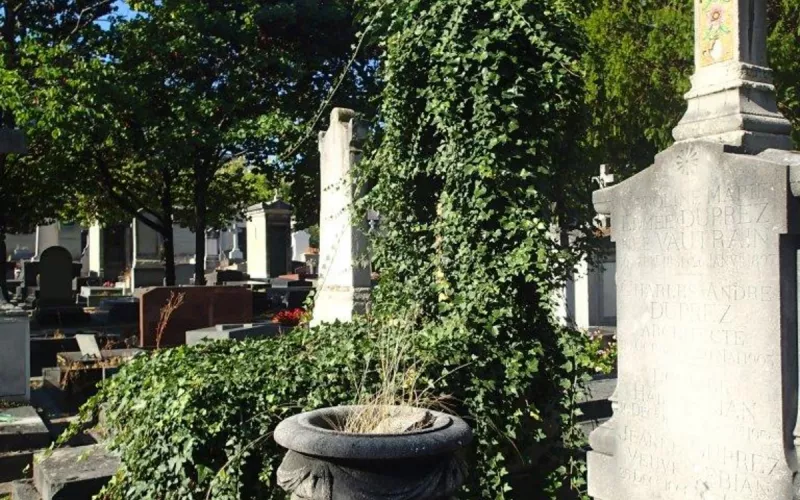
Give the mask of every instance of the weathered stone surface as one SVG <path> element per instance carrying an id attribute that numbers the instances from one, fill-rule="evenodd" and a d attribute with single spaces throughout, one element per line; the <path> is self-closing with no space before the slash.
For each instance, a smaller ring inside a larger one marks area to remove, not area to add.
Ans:
<path id="1" fill-rule="evenodd" d="M 766 4 L 765 0 L 728 0 L 724 2 L 711 2 L 704 0 L 695 0 L 695 72 L 692 78 L 692 89 L 685 95 L 688 102 L 687 112 L 672 133 L 677 141 L 703 140 L 719 142 L 740 148 L 744 152 L 756 154 L 768 148 L 791 149 L 791 123 L 782 116 L 777 107 L 771 71 L 767 66 L 766 34 L 767 28 Z"/>
<path id="2" fill-rule="evenodd" d="M 41 418 L 32 406 L 22 406 L 17 408 L 0 409 L 0 452 L 27 450 L 44 448 L 50 444 L 50 435 L 48 430 Z"/>
<path id="3" fill-rule="evenodd" d="M 335 107 L 331 113 L 329 129 L 320 135 L 319 146 L 321 156 L 320 241 L 318 292 L 313 313 L 312 325 L 337 321 L 350 321 L 354 315 L 363 314 L 368 307 L 371 282 L 371 269 L 367 248 L 366 232 L 368 227 L 366 219 L 354 224 L 352 206 L 359 195 L 351 171 L 360 158 L 364 132 L 354 111 Z"/>
<path id="4" fill-rule="evenodd" d="M 676 145 L 657 156 L 655 165 L 616 186 L 595 193 L 595 208 L 611 216 L 617 249 L 619 380 L 613 399 L 614 417 L 591 434 L 589 461 L 589 494 L 601 500 L 693 500 L 697 499 L 784 500 L 793 499 L 794 449 L 787 441 L 792 432 L 797 411 L 797 242 L 787 235 L 797 234 L 800 207 L 789 191 L 789 166 L 752 156 L 726 153 L 720 144 L 697 142 Z"/>
<path id="5" fill-rule="evenodd" d="M 120 462 L 118 457 L 110 453 L 100 444 L 80 447 L 56 449 L 51 455 L 34 464 L 34 483 L 43 500 L 67 500 L 90 499 L 106 484 L 119 467 Z"/>
<path id="6" fill-rule="evenodd" d="M 331 430 L 331 423 L 345 420 L 356 407 L 337 407 L 318 410 L 294 416 L 280 423 L 275 432 L 275 442 L 289 450 L 277 472 L 278 485 L 298 499 L 347 499 L 376 500 L 390 498 L 442 500 L 457 492 L 467 475 L 466 463 L 459 452 L 471 442 L 472 434 L 466 423 L 459 418 L 433 411 L 429 412 L 435 420 L 429 429 L 401 434 L 352 434 Z M 405 413 L 409 408 L 398 408 L 398 413 Z"/>
<path id="7" fill-rule="evenodd" d="M 0 398 L 28 399 L 30 395 L 30 323 L 27 315 L 8 315 L 0 313 Z"/>
<path id="8" fill-rule="evenodd" d="M 14 481 L 11 486 L 11 500 L 41 500 L 41 497 L 35 487 L 32 480 L 21 480 L 19 481 Z"/>
<path id="9" fill-rule="evenodd" d="M 213 327 L 187 331 L 186 334 L 186 345 L 193 346 L 208 341 L 233 339 L 236 340 L 243 340 L 247 338 L 264 338 L 273 337 L 291 331 L 293 327 L 284 326 L 279 324 L 271 323 L 262 323 L 258 324 L 231 324 L 217 325 Z"/>

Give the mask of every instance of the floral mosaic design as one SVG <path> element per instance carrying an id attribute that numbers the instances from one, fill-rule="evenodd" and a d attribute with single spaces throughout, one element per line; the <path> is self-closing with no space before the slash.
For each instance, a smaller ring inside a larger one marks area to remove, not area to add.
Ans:
<path id="1" fill-rule="evenodd" d="M 697 0 L 696 12 L 697 20 L 697 41 L 699 53 L 699 65 L 703 67 L 733 59 L 734 43 L 735 9 L 737 5 L 731 0 Z"/>

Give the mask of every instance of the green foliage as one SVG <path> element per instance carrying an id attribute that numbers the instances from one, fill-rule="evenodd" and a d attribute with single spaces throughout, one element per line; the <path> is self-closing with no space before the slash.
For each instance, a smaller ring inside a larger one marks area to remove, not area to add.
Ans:
<path id="1" fill-rule="evenodd" d="M 98 39 L 100 30 L 93 22 L 110 12 L 112 6 L 103 2 L 89 6 L 77 1 L 8 0 L 0 14 L 2 33 L 0 40 L 0 111 L 3 127 L 17 127 L 25 133 L 28 146 L 28 155 L 7 155 L 0 159 L 0 234 L 31 231 L 34 226 L 57 216 L 64 202 L 69 200 L 70 190 L 80 179 L 67 153 L 70 145 L 66 139 L 69 131 L 82 127 L 87 117 L 83 102 L 75 98 L 82 84 L 73 74 L 77 66 L 87 64 Z"/>
<path id="2" fill-rule="evenodd" d="M 775 79 L 778 96 L 779 109 L 793 124 L 793 139 L 796 147 L 800 147 L 800 0 L 770 0 L 767 5 L 771 29 L 768 40 L 768 47 L 771 65 L 775 73 Z"/>
<path id="3" fill-rule="evenodd" d="M 656 153 L 672 143 L 671 131 L 686 109 L 682 96 L 689 89 L 689 77 L 693 71 L 693 3 L 680 0 L 668 1 L 658 0 L 602 0 L 583 23 L 589 41 L 582 61 L 587 83 L 586 105 L 593 115 L 586 139 L 588 161 L 596 166 L 602 163 L 611 164 L 622 179 L 650 165 Z"/>
<path id="4" fill-rule="evenodd" d="M 579 469 L 567 450 L 578 445 L 573 426 L 570 392 L 577 370 L 555 324 L 551 301 L 591 240 L 588 236 L 589 182 L 593 169 L 576 161 L 577 139 L 571 132 L 582 127 L 583 86 L 576 64 L 583 43 L 570 11 L 563 2 L 534 0 L 439 1 L 367 2 L 368 11 L 381 14 L 382 79 L 385 85 L 378 116 L 384 133 L 372 156 L 362 164 L 361 174 L 374 186 L 362 204 L 381 213 L 381 229 L 374 242 L 374 259 L 382 274 L 375 307 L 376 314 L 390 319 L 413 307 L 422 310 L 421 325 L 447 330 L 458 352 L 469 353 L 475 366 L 466 371 L 463 403 L 477 436 L 475 479 L 469 494 L 482 498 L 562 496 L 579 485 Z M 576 237 L 572 248 L 562 245 L 567 233 Z"/>
<path id="5" fill-rule="evenodd" d="M 268 438 L 278 420 L 299 410 L 355 401 L 359 389 L 378 387 L 377 371 L 367 366 L 381 338 L 392 338 L 397 331 L 412 331 L 402 365 L 420 367 L 423 385 L 435 396 L 451 395 L 455 411 L 468 419 L 476 434 L 471 475 L 463 498 L 568 498 L 582 493 L 584 465 L 575 457 L 583 438 L 575 425 L 577 396 L 590 368 L 581 339 L 557 327 L 551 302 L 590 240 L 576 236 L 589 232 L 588 171 L 574 160 L 577 147 L 569 131 L 581 122 L 582 84 L 575 66 L 581 39 L 569 11 L 558 1 L 525 0 L 499 1 L 432 0 L 428 1 L 364 3 L 366 19 L 376 19 L 384 88 L 378 121 L 383 132 L 358 173 L 374 187 L 362 202 L 382 214 L 381 228 L 374 242 L 374 254 L 383 278 L 375 291 L 374 317 L 310 330 L 297 330 L 284 337 L 263 342 L 221 343 L 192 349 L 182 348 L 138 359 L 109 382 L 84 412 L 84 422 L 98 407 L 104 407 L 113 445 L 122 453 L 124 466 L 107 491 L 112 498 L 202 498 L 212 483 L 214 498 L 283 498 L 274 486 L 273 473 L 282 453 Z M 570 249 L 563 245 L 566 233 L 578 238 Z"/>
<path id="6" fill-rule="evenodd" d="M 652 164 L 655 153 L 673 144 L 671 132 L 687 107 L 682 95 L 690 88 L 689 77 L 693 71 L 693 6 L 691 2 L 672 0 L 601 0 L 582 22 L 589 43 L 581 63 L 587 79 L 587 107 L 593 114 L 585 146 L 587 161 L 595 165 L 605 163 L 613 165 L 622 179 Z M 771 0 L 767 2 L 770 28 L 768 47 L 776 84 L 780 110 L 793 122 L 795 143 L 800 144 L 800 56 L 800 0 Z"/>
<path id="7" fill-rule="evenodd" d="M 383 324 L 362 318 L 348 324 L 296 330 L 279 338 L 261 341 L 215 342 L 196 347 L 157 351 L 134 359 L 103 386 L 101 393 L 81 409 L 82 422 L 89 422 L 103 407 L 105 428 L 111 437 L 111 447 L 120 451 L 124 466 L 104 492 L 112 499 L 202 499 L 210 492 L 213 499 L 260 498 L 282 499 L 286 497 L 274 483 L 274 473 L 284 453 L 270 437 L 277 422 L 298 411 L 356 402 L 359 388 L 370 392 L 380 385 L 375 359 L 382 341 L 406 335 L 409 324 L 398 320 Z M 504 393 L 506 401 L 515 401 L 513 412 L 524 412 L 522 399 L 534 392 L 525 378 L 538 362 L 527 352 L 513 352 L 512 345 L 502 351 L 508 357 L 505 377 L 495 378 L 494 362 L 479 358 L 486 339 L 471 334 L 460 325 L 446 324 L 417 328 L 402 351 L 400 366 L 419 368 L 419 385 L 433 397 L 450 395 L 455 409 L 463 414 L 492 404 L 491 393 Z M 471 420 L 485 446 L 503 450 L 521 439 L 500 436 L 505 421 Z M 516 429 L 521 433 L 548 431 L 539 423 L 550 419 L 558 404 L 519 416 L 527 425 Z M 488 498 L 479 484 L 485 481 L 478 470 L 472 472 L 472 498 Z M 495 482 L 504 468 L 500 464 L 489 479 Z M 562 337 L 562 347 L 572 346 L 572 336 Z M 574 391 L 563 389 L 563 395 L 574 395 Z M 61 437 L 64 443 L 71 433 Z"/>

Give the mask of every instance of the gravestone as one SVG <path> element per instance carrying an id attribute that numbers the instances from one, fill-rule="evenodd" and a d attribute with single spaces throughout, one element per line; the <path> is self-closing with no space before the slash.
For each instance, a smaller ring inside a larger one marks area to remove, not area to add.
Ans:
<path id="1" fill-rule="evenodd" d="M 76 305 L 73 295 L 72 282 L 74 275 L 74 268 L 70 252 L 62 247 L 56 246 L 46 249 L 42 254 L 39 263 L 39 285 L 37 302 L 36 319 L 41 324 L 55 324 L 62 326 L 86 321 L 88 317 L 81 308 Z"/>
<path id="2" fill-rule="evenodd" d="M 247 212 L 247 245 L 249 249 L 247 272 L 254 279 L 265 279 L 274 278 L 291 272 L 291 222 L 292 206 L 279 200 L 273 202 L 257 204 L 250 207 Z M 234 234 L 234 242 L 238 241 Z"/>
<path id="3" fill-rule="evenodd" d="M 253 338 L 260 339 L 274 337 L 291 331 L 294 327 L 281 325 L 276 323 L 258 323 L 254 324 L 221 324 L 211 327 L 187 331 L 186 334 L 186 346 L 194 346 L 205 342 L 219 340 L 241 340 Z"/>
<path id="4" fill-rule="evenodd" d="M 738 0 L 716 3 L 696 0 L 696 69 L 687 114 L 675 131 L 677 143 L 657 156 L 654 165 L 617 185 L 594 193 L 596 210 L 610 216 L 617 255 L 618 384 L 612 399 L 613 417 L 590 434 L 589 495 L 599 500 L 795 500 L 798 393 L 798 241 L 800 206 L 800 155 L 772 148 L 789 146 L 787 122 L 777 113 L 765 52 L 765 1 Z"/>
<path id="5" fill-rule="evenodd" d="M 16 314 L 0 312 L 0 399 L 9 399 L 28 400 L 30 395 L 30 324 L 27 314 Z"/>
<path id="6" fill-rule="evenodd" d="M 371 272 L 366 239 L 367 222 L 354 224 L 352 206 L 358 196 L 357 187 L 352 175 L 352 169 L 362 156 L 361 147 L 365 134 L 364 128 L 360 125 L 355 112 L 349 109 L 333 108 L 328 130 L 320 134 L 319 143 L 321 158 L 320 234 L 318 294 L 315 298 L 312 326 L 337 321 L 350 321 L 353 316 L 367 312 L 371 289 Z"/>
<path id="7" fill-rule="evenodd" d="M 188 287 L 156 287 L 141 291 L 139 299 L 140 347 L 150 347 L 158 345 L 157 334 L 161 309 L 168 301 L 172 293 L 185 295 L 183 303 L 172 315 L 163 332 L 160 346 L 175 346 L 184 344 L 186 331 L 227 323 L 253 323 L 253 304 L 252 291 L 242 287 L 220 286 L 190 286 Z"/>
<path id="8" fill-rule="evenodd" d="M 131 249 L 131 228 L 127 225 L 117 225 L 106 227 L 95 224 L 89 228 L 86 252 L 88 263 L 87 271 L 100 277 L 104 281 L 116 282 L 126 269 L 130 261 Z"/>
<path id="9" fill-rule="evenodd" d="M 131 288 L 138 288 L 163 285 L 165 271 L 161 256 L 162 246 L 160 235 L 153 229 L 135 217 L 132 224 L 133 258 L 131 269 Z"/>
<path id="10" fill-rule="evenodd" d="M 41 256 L 39 268 L 39 305 L 43 307 L 60 306 L 65 306 L 73 302 L 72 289 L 73 270 L 72 265 L 72 257 L 68 250 L 57 246 L 46 249 Z"/>

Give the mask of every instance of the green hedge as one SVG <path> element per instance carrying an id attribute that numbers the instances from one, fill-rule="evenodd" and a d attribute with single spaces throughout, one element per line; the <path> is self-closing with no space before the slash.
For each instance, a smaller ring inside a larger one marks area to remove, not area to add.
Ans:
<path id="1" fill-rule="evenodd" d="M 378 382 L 375 366 L 367 360 L 376 358 L 378 339 L 407 334 L 398 327 L 360 321 L 310 330 L 300 329 L 279 339 L 241 342 L 221 341 L 192 348 L 184 347 L 160 351 L 136 358 L 103 386 L 101 392 L 82 409 L 82 423 L 90 423 L 100 407 L 104 408 L 103 426 L 109 433 L 111 446 L 122 454 L 123 467 L 107 489 L 107 499 L 170 499 L 205 498 L 211 488 L 211 498 L 286 498 L 274 484 L 274 473 L 284 453 L 272 440 L 271 433 L 278 421 L 301 410 L 355 402 L 358 387 L 371 388 Z M 500 343 L 491 335 L 475 335 L 460 328 L 442 325 L 422 328 L 409 337 L 402 366 L 418 368 L 422 373 L 420 388 L 430 389 L 433 396 L 452 395 L 454 409 L 466 417 L 476 434 L 470 483 L 462 498 L 500 498 L 509 483 L 541 492 L 551 488 L 551 496 L 564 495 L 561 480 L 567 480 L 569 466 L 576 477 L 582 476 L 582 464 L 570 458 L 574 450 L 563 447 L 562 431 L 572 431 L 570 406 L 577 394 L 571 387 L 553 387 L 539 382 L 548 378 L 579 381 L 587 366 L 568 374 L 573 367 L 558 353 L 550 353 L 559 363 L 542 366 L 531 352 L 540 349 L 536 342 Z M 527 400 L 551 398 L 550 406 L 534 408 Z M 565 342 L 575 338 L 565 334 Z"/>

